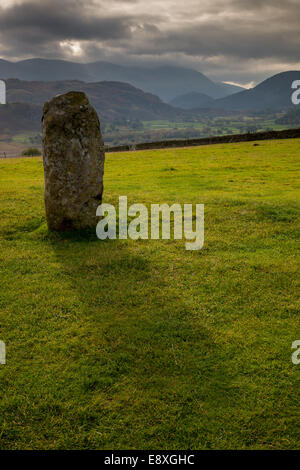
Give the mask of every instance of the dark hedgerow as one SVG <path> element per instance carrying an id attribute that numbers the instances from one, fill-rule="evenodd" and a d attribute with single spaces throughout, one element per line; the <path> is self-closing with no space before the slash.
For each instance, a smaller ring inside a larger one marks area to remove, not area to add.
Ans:
<path id="1" fill-rule="evenodd" d="M 41 150 L 37 148 L 31 147 L 29 148 L 24 150 L 22 153 L 23 156 L 41 156 Z"/>

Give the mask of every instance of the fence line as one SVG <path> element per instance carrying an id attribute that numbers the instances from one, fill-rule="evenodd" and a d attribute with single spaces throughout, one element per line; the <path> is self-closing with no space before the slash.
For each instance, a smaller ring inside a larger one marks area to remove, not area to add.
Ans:
<path id="1" fill-rule="evenodd" d="M 0 151 L 0 158 L 16 158 L 22 155 L 19 154 L 21 153 L 16 153 L 4 152 Z"/>
<path id="2" fill-rule="evenodd" d="M 18 152 L 19 153 L 13 152 L 15 153 L 10 152 L 0 151 L 0 159 L 17 158 L 22 158 L 31 157 L 35 157 L 33 156 L 22 155 L 22 154 Z"/>
<path id="3" fill-rule="evenodd" d="M 123 145 L 112 147 L 107 147 L 105 152 L 120 152 L 136 150 L 147 150 L 154 149 L 175 148 L 206 145 L 245 142 L 249 142 L 259 140 L 287 139 L 294 138 L 300 138 L 300 128 L 288 129 L 280 131 L 269 131 L 241 134 L 234 134 L 219 136 L 208 137 L 192 139 L 181 139 L 152 142 L 140 143 L 134 145 Z"/>
<path id="4" fill-rule="evenodd" d="M 196 146 L 217 144 L 224 143 L 228 143 L 249 142 L 259 140 L 287 139 L 296 138 L 300 138 L 300 128 L 296 128 L 294 129 L 289 129 L 278 131 L 267 131 L 254 133 L 240 134 L 233 134 L 221 136 L 192 139 L 164 140 L 166 141 L 150 142 L 140 143 L 132 145 L 122 145 L 113 147 L 105 146 L 105 152 L 119 152 L 139 150 L 162 149 L 167 148 Z M 0 151 L 0 158 L 18 158 L 31 157 L 29 156 L 25 156 L 18 153 L 12 153 Z"/>

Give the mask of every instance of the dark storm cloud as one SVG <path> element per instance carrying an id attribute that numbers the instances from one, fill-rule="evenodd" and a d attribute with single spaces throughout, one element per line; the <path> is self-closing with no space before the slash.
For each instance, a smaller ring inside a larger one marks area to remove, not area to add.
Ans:
<path id="1" fill-rule="evenodd" d="M 86 0 L 59 0 L 21 1 L 6 0 L 6 6 L 0 10 L 0 55 L 6 58 L 41 57 L 64 57 L 75 60 L 87 61 L 104 59 L 135 63 L 175 63 L 193 67 L 210 73 L 215 78 L 239 81 L 258 80 L 283 69 L 300 68 L 300 35 L 299 31 L 300 11 L 300 0 L 290 0 L 188 0 L 181 2 L 174 0 Z M 72 41 L 76 41 L 77 47 L 72 45 Z"/>
<path id="2" fill-rule="evenodd" d="M 48 2 L 37 3 L 33 2 L 14 5 L 10 8 L 1 11 L 0 22 L 0 28 L 1 34 L 5 39 L 10 38 L 15 35 L 21 40 L 25 42 L 31 42 L 39 38 L 41 42 L 67 39 L 92 40 L 96 39 L 100 40 L 129 38 L 131 34 L 129 27 L 132 20 L 128 18 L 105 16 L 94 16 L 90 14 L 83 3 L 74 1 L 52 1 Z"/>
<path id="3" fill-rule="evenodd" d="M 177 27 L 162 29 L 159 35 L 153 38 L 152 42 L 142 43 L 135 43 L 135 51 L 139 53 L 161 54 L 167 52 L 173 53 L 178 52 L 193 56 L 204 56 L 208 57 L 225 55 L 245 59 L 262 58 L 300 61 L 300 32 L 299 28 L 300 14 L 300 1 L 288 0 L 284 2 L 273 0 L 266 1 L 254 0 L 231 0 L 222 3 L 226 8 L 221 8 L 221 2 L 216 1 L 214 6 L 210 4 L 205 12 L 210 11 L 213 6 L 215 14 L 204 17 L 195 17 L 193 21 L 183 22 Z"/>
<path id="4" fill-rule="evenodd" d="M 290 60 L 299 60 L 300 38 L 300 32 L 296 27 L 292 37 L 289 31 L 274 29 L 257 28 L 256 33 L 253 34 L 254 24 L 252 28 L 248 27 L 242 22 L 234 27 L 231 23 L 227 24 L 220 24 L 216 27 L 216 22 L 214 22 L 204 24 L 199 24 L 196 29 L 184 28 L 179 32 L 172 31 L 153 38 L 152 42 L 147 44 L 138 44 L 133 47 L 136 53 L 142 53 L 161 54 L 167 52 L 179 52 L 194 56 L 203 56 L 225 55 L 237 58 L 272 58 Z"/>

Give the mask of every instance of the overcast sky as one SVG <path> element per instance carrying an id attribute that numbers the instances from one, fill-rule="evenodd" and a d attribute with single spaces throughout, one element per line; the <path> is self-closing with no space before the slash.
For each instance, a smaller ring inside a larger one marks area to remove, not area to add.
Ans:
<path id="1" fill-rule="evenodd" d="M 1 0 L 0 15 L 0 57 L 13 61 L 32 57 L 53 58 L 61 58 L 81 62 L 104 60 L 119 63 L 148 65 L 157 64 L 174 64 L 191 67 L 201 71 L 214 79 L 249 85 L 283 70 L 300 70 L 300 0 L 106 0 Z"/>

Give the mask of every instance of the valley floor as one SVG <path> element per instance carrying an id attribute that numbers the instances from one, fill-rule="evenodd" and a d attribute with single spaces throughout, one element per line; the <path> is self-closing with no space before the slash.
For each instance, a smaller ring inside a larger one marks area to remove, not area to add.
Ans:
<path id="1" fill-rule="evenodd" d="M 128 195 L 128 203 L 205 203 L 205 245 L 201 251 L 185 251 L 185 240 L 110 240 L 102 242 L 93 234 L 49 234 L 45 222 L 43 198 L 43 167 L 41 158 L 0 160 L 0 339 L 6 343 L 7 365 L 0 365 L 0 449 L 299 449 L 300 436 L 299 421 L 300 366 L 291 362 L 292 342 L 300 339 L 299 316 L 299 214 L 300 139 L 291 140 L 219 145 L 190 148 L 111 154 L 106 155 L 104 201 L 117 205 L 119 195 Z"/>

